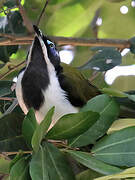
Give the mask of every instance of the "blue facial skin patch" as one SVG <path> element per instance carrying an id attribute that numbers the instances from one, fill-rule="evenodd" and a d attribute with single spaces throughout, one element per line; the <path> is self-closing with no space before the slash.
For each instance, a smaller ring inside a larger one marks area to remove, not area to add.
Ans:
<path id="1" fill-rule="evenodd" d="M 59 55 L 56 49 L 55 48 L 55 44 L 52 42 L 48 40 L 47 39 L 47 43 L 48 45 L 52 44 L 54 46 L 50 47 L 50 50 L 54 57 L 55 56 L 59 56 Z"/>
<path id="2" fill-rule="evenodd" d="M 51 41 L 47 40 L 48 45 L 53 44 Z"/>

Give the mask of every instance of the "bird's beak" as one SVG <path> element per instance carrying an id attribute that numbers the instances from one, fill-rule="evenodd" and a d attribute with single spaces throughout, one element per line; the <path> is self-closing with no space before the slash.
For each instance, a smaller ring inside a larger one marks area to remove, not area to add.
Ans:
<path id="1" fill-rule="evenodd" d="M 47 37 L 44 36 L 39 28 L 35 25 L 33 25 L 33 28 L 35 32 L 35 37 L 30 48 L 29 55 L 28 53 L 27 60 L 27 67 L 32 60 L 33 62 L 37 61 L 37 59 L 44 57 L 43 59 L 46 61 L 48 58 L 47 49 L 45 41 L 47 41 Z"/>
<path id="2" fill-rule="evenodd" d="M 33 25 L 33 28 L 35 32 L 38 37 L 42 37 L 42 33 L 40 29 L 35 25 Z"/>
<path id="3" fill-rule="evenodd" d="M 48 45 L 44 42 L 47 42 L 47 37 L 44 35 L 43 34 L 41 30 L 35 25 L 33 25 L 33 28 L 35 32 L 35 37 L 34 42 L 37 37 L 39 41 L 41 46 L 42 47 Z M 44 39 L 44 40 L 43 41 L 43 39 Z"/>
<path id="4" fill-rule="evenodd" d="M 47 37 L 44 35 L 43 34 L 41 30 L 35 25 L 33 25 L 33 27 L 35 34 L 39 39 L 39 36 L 42 40 L 44 36 L 44 40 L 48 41 L 47 40 Z"/>
<path id="5" fill-rule="evenodd" d="M 43 48 L 45 45 L 43 40 L 42 39 L 43 35 L 39 28 L 35 25 L 33 25 L 33 28 L 35 32 L 35 36 L 29 51 L 29 53 L 27 57 L 27 67 L 31 61 L 36 61 L 34 60 L 38 57 L 36 56 L 43 56 Z"/>

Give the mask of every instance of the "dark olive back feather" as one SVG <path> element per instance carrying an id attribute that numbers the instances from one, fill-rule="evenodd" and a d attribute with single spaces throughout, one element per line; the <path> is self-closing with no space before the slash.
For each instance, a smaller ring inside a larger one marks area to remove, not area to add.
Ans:
<path id="1" fill-rule="evenodd" d="M 83 75 L 75 68 L 69 65 L 62 63 L 61 62 L 61 66 L 63 67 L 63 70 L 58 76 L 61 88 L 65 90 L 67 93 L 67 97 L 70 101 L 72 105 L 79 107 L 81 107 L 90 99 L 96 96 L 97 95 L 101 94 L 100 92 L 95 86 L 91 85 L 89 81 L 85 79 Z"/>

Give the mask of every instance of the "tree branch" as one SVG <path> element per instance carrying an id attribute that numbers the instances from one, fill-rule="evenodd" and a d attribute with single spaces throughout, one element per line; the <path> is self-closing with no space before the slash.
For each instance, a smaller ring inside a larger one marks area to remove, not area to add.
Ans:
<path id="1" fill-rule="evenodd" d="M 59 45 L 65 45 L 82 46 L 86 46 L 95 47 L 99 46 L 110 47 L 114 47 L 122 49 L 126 48 L 130 48 L 130 42 L 128 40 L 116 39 L 105 39 L 87 38 L 78 38 L 66 37 L 48 36 L 48 38 L 55 42 Z M 12 36 L 15 38 L 11 39 L 11 34 L 10 37 L 5 38 L 1 39 L 0 42 L 0 46 L 11 45 L 26 45 L 31 44 L 34 37 L 33 35 L 27 36 Z M 1 34 L 0 34 L 1 36 L 3 35 Z M 4 36 L 5 37 L 5 33 Z"/>
<path id="2" fill-rule="evenodd" d="M 12 101 L 16 98 L 7 97 L 0 97 L 0 100 Z"/>
<path id="3" fill-rule="evenodd" d="M 20 152 L 18 151 L 16 152 L 4 152 L 0 153 L 0 157 L 1 155 L 3 158 L 3 154 L 7 156 L 13 155 L 20 154 Z M 22 153 L 25 154 L 31 154 L 33 152 L 31 151 L 23 151 Z"/>
<path id="4" fill-rule="evenodd" d="M 11 73 L 12 72 L 19 68 L 21 66 L 25 64 L 27 62 L 25 61 L 22 62 L 15 66 L 11 69 L 9 70 L 5 73 L 0 76 L 0 80 L 1 80 Z"/>
<path id="5" fill-rule="evenodd" d="M 59 45 L 70 45 L 68 44 L 75 46 L 86 46 L 95 47 L 99 46 L 110 47 L 114 47 L 122 49 L 126 48 L 130 48 L 131 45 L 129 41 L 128 40 L 114 39 L 101 39 L 79 38 L 63 37 L 49 36 L 47 37 L 51 39 L 51 40 L 55 42 Z M 27 36 L 17 36 L 9 34 L 4 34 L 0 33 L 0 36 L 3 37 L 5 37 L 0 40 L 0 46 L 17 45 L 27 45 L 32 43 L 34 37 L 33 35 Z M 24 61 L 19 64 L 15 66 L 2 75 L 0 75 L 0 80 L 4 78 L 12 72 L 19 68 L 19 67 L 24 65 L 25 63 L 25 61 Z"/>
<path id="6" fill-rule="evenodd" d="M 10 34 L 4 33 L 0 33 L 0 37 L 3 37 L 13 40 L 15 39 L 15 36 Z"/>

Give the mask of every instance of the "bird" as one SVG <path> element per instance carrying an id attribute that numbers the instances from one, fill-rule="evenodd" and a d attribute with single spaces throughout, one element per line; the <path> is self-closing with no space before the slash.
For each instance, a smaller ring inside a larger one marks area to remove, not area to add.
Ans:
<path id="1" fill-rule="evenodd" d="M 30 47 L 26 60 L 26 66 L 19 73 L 16 85 L 16 95 L 19 104 L 24 113 L 27 114 L 30 108 L 33 108 L 35 112 L 35 116 L 38 123 L 40 124 L 44 118 L 51 107 L 55 106 L 55 111 L 53 116 L 52 121 L 51 127 L 53 127 L 56 122 L 64 115 L 71 113 L 75 113 L 79 112 L 80 108 L 86 104 L 88 100 L 100 94 L 101 94 L 99 90 L 88 81 L 77 68 L 73 67 L 72 66 L 61 62 L 59 53 L 54 42 L 53 42 L 45 35 L 42 32 L 36 25 L 32 25 L 35 33 L 34 39 Z"/>

